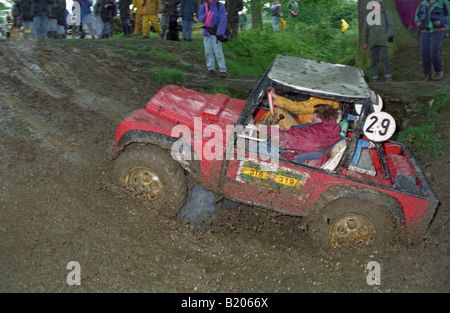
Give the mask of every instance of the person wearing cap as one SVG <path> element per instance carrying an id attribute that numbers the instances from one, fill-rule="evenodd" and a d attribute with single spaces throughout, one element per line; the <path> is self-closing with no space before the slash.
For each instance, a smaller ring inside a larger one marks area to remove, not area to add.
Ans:
<path id="1" fill-rule="evenodd" d="M 272 14 L 272 26 L 274 31 L 278 31 L 278 27 L 279 19 L 281 15 L 281 6 L 278 1 L 274 1 L 274 3 L 271 8 Z"/>
<path id="2" fill-rule="evenodd" d="M 418 6 L 415 13 L 415 23 L 420 33 L 420 50 L 422 65 L 424 76 L 423 81 L 436 80 L 442 80 L 444 73 L 441 56 L 443 43 L 445 36 L 445 29 L 450 19 L 450 5 L 448 0 L 424 0 Z M 432 79 L 432 65 L 437 75 Z"/>
<path id="3" fill-rule="evenodd" d="M 368 17 L 372 12 L 375 19 L 371 22 L 367 17 L 363 24 L 361 34 L 361 43 L 364 49 L 369 48 L 372 62 L 372 78 L 375 83 L 378 79 L 378 73 L 379 59 L 381 58 L 384 74 L 386 81 L 392 81 L 392 76 L 390 67 L 390 63 L 388 55 L 388 50 L 389 38 L 393 37 L 395 33 L 395 23 L 390 13 L 384 10 L 382 0 L 376 0 L 373 2 L 378 2 L 379 6 L 374 6 L 374 10 L 368 13 Z"/>

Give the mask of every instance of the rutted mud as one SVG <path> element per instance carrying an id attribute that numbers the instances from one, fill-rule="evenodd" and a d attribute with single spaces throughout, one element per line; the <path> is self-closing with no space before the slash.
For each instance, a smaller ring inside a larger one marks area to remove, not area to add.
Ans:
<path id="1" fill-rule="evenodd" d="M 422 166 L 442 203 L 425 239 L 414 246 L 395 245 L 385 249 L 354 253 L 324 252 L 309 245 L 301 219 L 231 203 L 220 204 L 202 229 L 182 218 L 167 218 L 140 199 L 136 199 L 113 184 L 110 176 L 112 144 L 117 123 L 135 109 L 143 107 L 148 100 L 161 86 L 152 82 L 151 70 L 139 70 L 138 62 L 126 58 L 119 47 L 123 41 L 113 39 L 109 43 L 72 41 L 31 43 L 0 43 L 0 119 L 1 123 L 0 150 L 1 195 L 0 200 L 0 291 L 5 292 L 312 292 L 422 292 L 450 291 L 448 255 L 449 250 L 448 221 L 448 158 L 422 162 Z M 377 261 L 382 265 L 381 286 L 369 286 L 366 280 L 369 261 Z M 71 261 L 78 261 L 81 267 L 81 286 L 69 286 L 65 280 L 70 271 L 65 267 Z M 179 58 L 203 71 L 201 52 L 181 50 Z M 200 73 L 189 73 L 189 88 L 199 88 L 210 83 Z M 179 43 L 150 40 L 152 45 L 173 52 Z M 250 89 L 251 83 L 227 79 L 224 84 Z"/>

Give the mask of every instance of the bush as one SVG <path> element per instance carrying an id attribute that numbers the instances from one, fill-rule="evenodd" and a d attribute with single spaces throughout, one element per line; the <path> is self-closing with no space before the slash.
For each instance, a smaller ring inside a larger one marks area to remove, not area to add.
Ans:
<path id="1" fill-rule="evenodd" d="M 239 37 L 223 45 L 228 71 L 233 77 L 256 76 L 262 75 L 277 54 L 283 54 L 324 61 L 333 63 L 348 64 L 355 58 L 358 35 L 356 30 L 349 31 L 342 35 L 339 28 L 331 28 L 330 24 L 312 25 L 308 25 L 302 22 L 290 23 L 288 20 L 287 28 L 278 32 L 272 31 L 271 27 L 267 27 L 263 30 L 255 29 L 250 30 L 239 33 Z"/>

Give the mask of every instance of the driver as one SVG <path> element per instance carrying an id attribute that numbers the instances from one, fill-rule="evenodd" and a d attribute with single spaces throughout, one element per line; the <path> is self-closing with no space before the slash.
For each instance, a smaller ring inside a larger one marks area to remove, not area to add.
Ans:
<path id="1" fill-rule="evenodd" d="M 307 101 L 294 101 L 278 95 L 273 87 L 269 86 L 267 89 L 271 96 L 275 107 L 275 117 L 271 116 L 270 112 L 268 112 L 259 119 L 255 124 L 272 124 L 277 120 L 279 120 L 277 124 L 279 125 L 281 129 L 290 129 L 293 125 L 300 125 L 295 118 L 290 115 L 292 114 L 298 117 L 300 123 L 312 123 L 311 118 L 315 105 L 320 104 L 326 104 L 331 106 L 336 109 L 339 108 L 339 102 L 315 97 L 311 96 Z M 283 119 L 279 119 L 280 114 L 284 115 Z"/>
<path id="2" fill-rule="evenodd" d="M 293 161 L 297 163 L 303 163 L 301 156 L 307 153 L 321 152 L 329 148 L 341 138 L 340 131 L 340 126 L 335 122 L 338 114 L 336 110 L 330 105 L 324 104 L 319 104 L 314 107 L 313 112 L 310 116 L 312 123 L 305 123 L 291 128 L 287 130 L 280 129 L 278 137 L 279 147 L 283 158 L 289 161 Z M 267 127 L 267 138 L 274 140 L 275 133 L 271 133 L 271 127 Z M 319 162 L 318 166 L 325 162 L 325 158 L 321 155 L 318 155 Z M 271 151 L 270 147 L 267 151 Z"/>

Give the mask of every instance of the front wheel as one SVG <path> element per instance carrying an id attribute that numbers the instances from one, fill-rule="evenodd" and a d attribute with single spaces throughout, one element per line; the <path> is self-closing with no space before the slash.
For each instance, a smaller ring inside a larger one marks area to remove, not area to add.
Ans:
<path id="1" fill-rule="evenodd" d="M 114 172 L 119 183 L 130 188 L 133 193 L 142 194 L 156 207 L 163 210 L 167 215 L 172 216 L 176 215 L 185 203 L 187 192 L 187 186 L 186 177 L 184 171 L 178 163 L 174 161 L 167 151 L 155 145 L 133 145 L 123 152 L 116 160 L 114 166 Z"/>
<path id="2" fill-rule="evenodd" d="M 310 219 L 309 223 L 312 237 L 324 248 L 354 248 L 381 247 L 390 243 L 395 240 L 395 234 L 401 235 L 399 218 L 390 212 L 385 208 L 368 201 L 361 199 L 340 199 L 331 203 L 319 213 Z"/>

